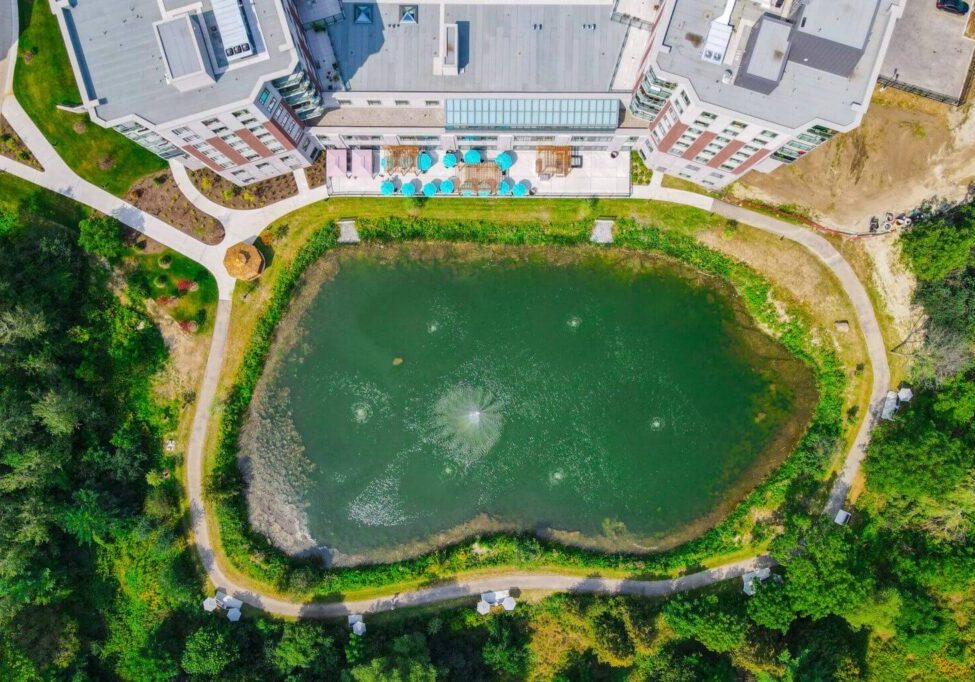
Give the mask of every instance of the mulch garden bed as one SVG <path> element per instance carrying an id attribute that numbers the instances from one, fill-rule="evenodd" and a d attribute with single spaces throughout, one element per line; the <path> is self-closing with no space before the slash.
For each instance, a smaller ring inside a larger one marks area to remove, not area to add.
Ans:
<path id="1" fill-rule="evenodd" d="M 6 157 L 40 171 L 44 169 L 6 120 L 0 117 L 0 154 Z"/>
<path id="2" fill-rule="evenodd" d="M 144 177 L 131 186 L 124 200 L 207 244 L 218 244 L 224 237 L 225 229 L 220 221 L 196 208 L 181 192 L 173 179 L 171 172 L 167 170 Z"/>
<path id="3" fill-rule="evenodd" d="M 326 183 L 326 153 L 321 153 L 316 161 L 309 167 L 305 169 L 306 177 L 310 188 L 316 188 Z"/>
<path id="4" fill-rule="evenodd" d="M 293 175 L 289 173 L 243 187 L 239 187 L 208 169 L 189 171 L 189 175 L 195 186 L 204 196 L 221 205 L 236 209 L 252 209 L 265 206 L 298 194 L 298 189 Z"/>

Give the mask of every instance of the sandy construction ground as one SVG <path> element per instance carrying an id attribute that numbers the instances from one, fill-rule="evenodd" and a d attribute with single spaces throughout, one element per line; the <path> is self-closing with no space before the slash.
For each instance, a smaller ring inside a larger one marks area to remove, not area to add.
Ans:
<path id="1" fill-rule="evenodd" d="M 970 183 L 975 182 L 975 119 L 971 105 L 955 108 L 889 88 L 877 92 L 861 126 L 850 133 L 838 136 L 796 164 L 781 167 L 771 174 L 752 173 L 734 187 L 735 195 L 759 199 L 775 205 L 794 204 L 807 208 L 821 224 L 838 229 L 867 231 L 871 216 L 908 211 L 924 201 L 942 199 L 954 202 L 964 199 Z"/>

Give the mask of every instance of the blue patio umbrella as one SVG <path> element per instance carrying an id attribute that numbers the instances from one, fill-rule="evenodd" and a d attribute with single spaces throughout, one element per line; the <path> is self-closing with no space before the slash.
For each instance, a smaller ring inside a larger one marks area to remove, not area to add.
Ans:
<path id="1" fill-rule="evenodd" d="M 451 152 L 447 152 L 443 157 L 442 161 L 444 166 L 449 169 L 455 167 L 457 164 L 457 157 L 455 153 Z"/>
<path id="2" fill-rule="evenodd" d="M 419 154 L 418 161 L 418 167 L 421 172 L 427 172 L 431 168 L 433 164 L 433 160 L 431 155 L 424 151 Z"/>
<path id="3" fill-rule="evenodd" d="M 504 178 L 499 185 L 498 192 L 499 196 L 510 196 L 512 192 L 513 181 L 507 178 Z"/>
<path id="4" fill-rule="evenodd" d="M 387 179 L 381 184 L 380 189 L 380 193 L 384 196 L 390 196 L 395 193 L 395 185 L 391 179 Z"/>
<path id="5" fill-rule="evenodd" d="M 440 186 L 440 192 L 447 194 L 452 194 L 455 189 L 455 185 L 452 179 L 446 179 L 441 181 Z"/>
<path id="6" fill-rule="evenodd" d="M 436 182 L 429 182 L 424 185 L 422 189 L 422 193 L 427 197 L 431 197 L 435 196 L 438 192 L 438 186 Z"/>
<path id="7" fill-rule="evenodd" d="M 480 152 L 475 149 L 468 149 L 464 154 L 463 160 L 465 164 L 470 164 L 472 165 L 481 163 L 482 158 Z"/>
<path id="8" fill-rule="evenodd" d="M 527 195 L 529 190 L 527 183 L 523 182 L 518 182 L 520 183 L 515 184 L 512 190 L 513 196 L 518 197 L 523 197 Z"/>
<path id="9" fill-rule="evenodd" d="M 513 160 L 511 155 L 507 152 L 502 152 L 494 159 L 499 168 L 504 172 L 509 170 L 513 164 Z"/>
<path id="10" fill-rule="evenodd" d="M 403 196 L 411 197 L 415 195 L 416 191 L 416 186 L 414 182 L 409 182 L 402 185 L 401 192 Z"/>

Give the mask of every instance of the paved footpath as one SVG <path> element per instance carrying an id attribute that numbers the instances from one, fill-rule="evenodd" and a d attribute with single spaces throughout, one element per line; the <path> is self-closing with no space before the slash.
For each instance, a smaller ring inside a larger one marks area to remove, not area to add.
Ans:
<path id="1" fill-rule="evenodd" d="M 0 62 L 0 87 L 2 113 L 45 169 L 40 172 L 0 156 L 1 170 L 90 206 L 205 266 L 217 280 L 219 295 L 215 325 L 186 456 L 187 482 L 192 526 L 197 552 L 211 582 L 255 608 L 279 615 L 324 618 L 339 617 L 348 613 L 375 612 L 470 597 L 486 590 L 506 588 L 658 596 L 706 586 L 773 563 L 769 556 L 754 557 L 670 580 L 647 581 L 589 578 L 543 573 L 502 573 L 494 576 L 456 580 L 444 584 L 373 599 L 327 603 L 305 603 L 286 601 L 251 592 L 233 581 L 216 560 L 204 498 L 204 452 L 221 371 L 230 323 L 231 300 L 235 282 L 222 266 L 226 248 L 240 241 L 253 241 L 267 225 L 290 212 L 328 196 L 325 186 L 309 190 L 305 174 L 295 177 L 301 192 L 296 196 L 264 208 L 246 211 L 225 208 L 203 197 L 190 181 L 182 165 L 171 166 L 178 186 L 199 209 L 221 220 L 226 229 L 226 238 L 218 245 L 207 245 L 78 177 L 63 161 L 9 91 L 12 82 L 13 61 Z M 879 326 L 867 293 L 848 264 L 827 240 L 809 230 L 697 194 L 661 187 L 658 173 L 650 186 L 636 188 L 634 197 L 684 204 L 714 212 L 800 243 L 825 263 L 837 277 L 854 305 L 858 323 L 865 339 L 873 373 L 870 415 L 864 420 L 830 496 L 826 511 L 831 516 L 845 499 L 862 461 L 876 409 L 889 385 L 889 370 Z M 0 48 L 4 35 L 3 14 L 0 8 Z M 15 13 L 9 35 L 17 35 Z M 16 54 L 16 41 L 8 50 Z"/>

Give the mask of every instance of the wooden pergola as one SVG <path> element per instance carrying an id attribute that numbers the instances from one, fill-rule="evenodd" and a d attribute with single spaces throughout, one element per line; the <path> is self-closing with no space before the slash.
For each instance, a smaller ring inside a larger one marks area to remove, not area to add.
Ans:
<path id="1" fill-rule="evenodd" d="M 536 169 L 536 174 L 541 177 L 548 176 L 565 177 L 569 174 L 571 167 L 571 147 L 567 146 L 539 146 L 537 149 Z"/>
<path id="2" fill-rule="evenodd" d="M 417 164 L 420 152 L 419 146 L 390 146 L 383 149 L 383 168 L 387 174 L 404 173 L 417 173 Z"/>
<path id="3" fill-rule="evenodd" d="M 501 171 L 497 164 L 492 161 L 478 164 L 465 164 L 460 168 L 461 180 L 460 191 L 471 191 L 475 193 L 488 192 L 496 195 L 501 179 Z"/>

